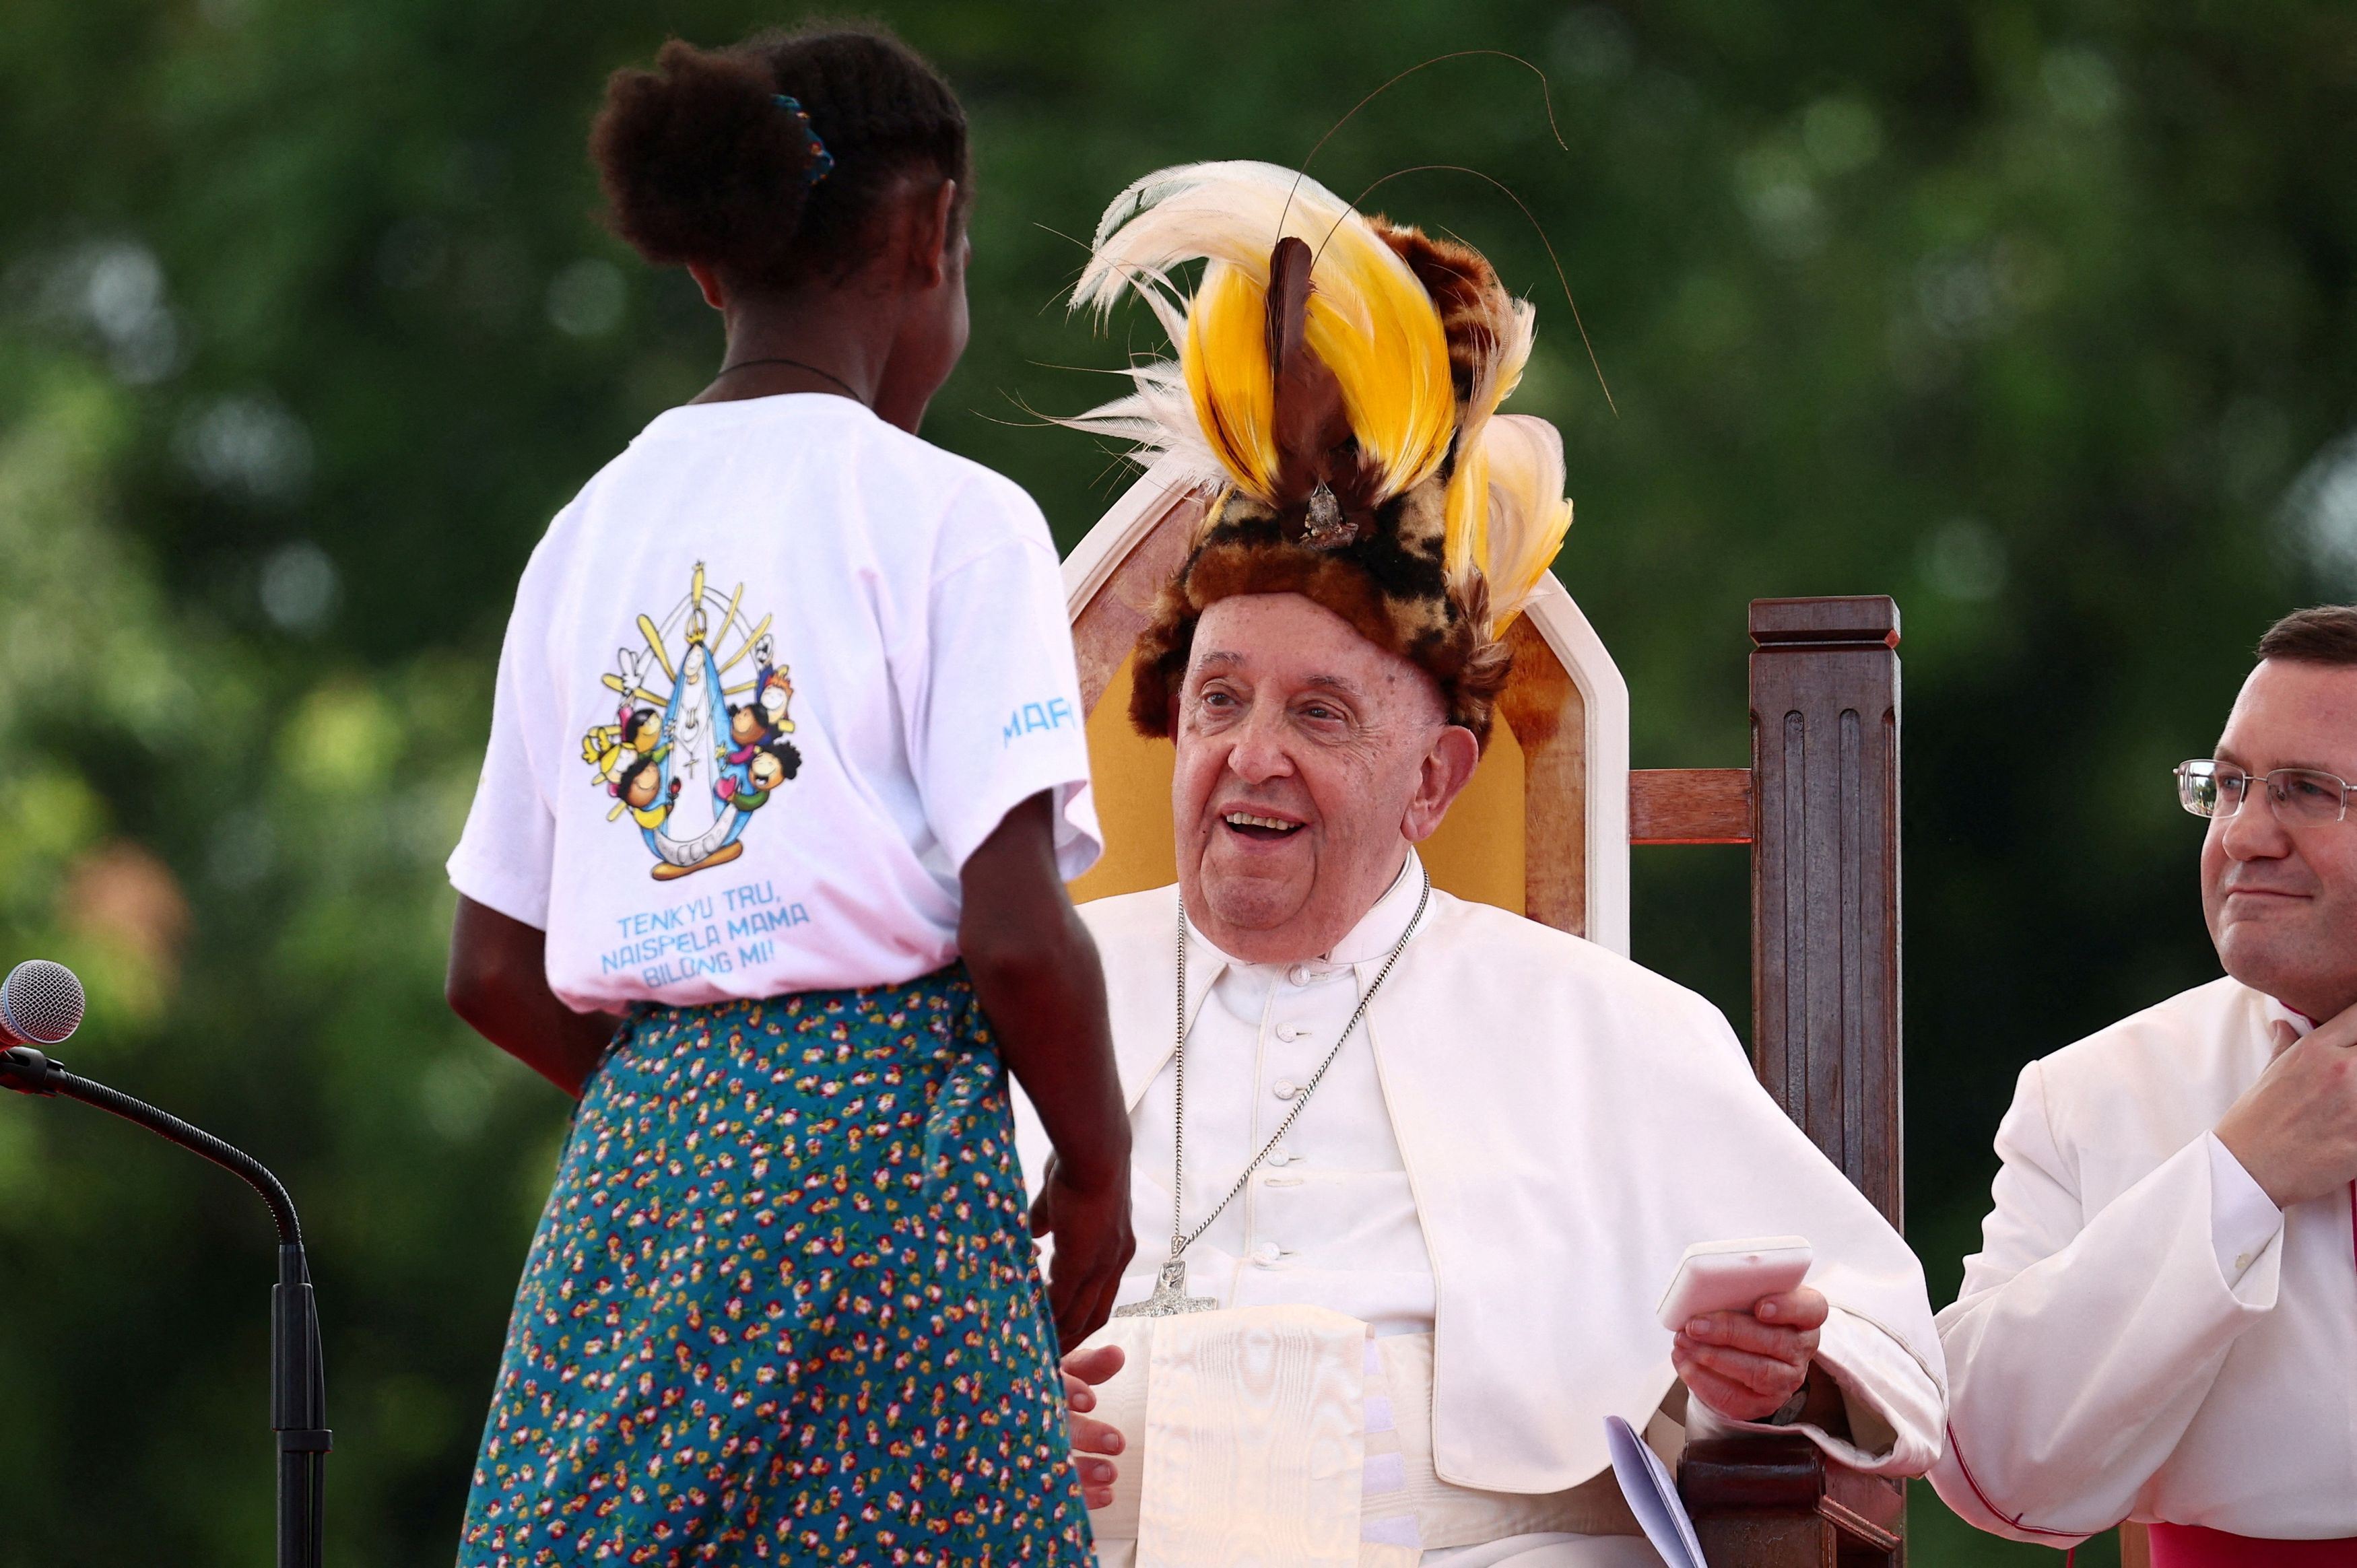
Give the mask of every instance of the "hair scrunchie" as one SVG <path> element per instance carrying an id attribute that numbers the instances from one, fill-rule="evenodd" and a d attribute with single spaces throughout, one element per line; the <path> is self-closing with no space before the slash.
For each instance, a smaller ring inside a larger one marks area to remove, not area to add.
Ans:
<path id="1" fill-rule="evenodd" d="M 810 116 L 795 98 L 785 94 L 776 94 L 772 102 L 796 118 L 806 138 L 812 159 L 805 176 L 806 185 L 814 186 L 823 180 L 833 170 L 835 160 L 811 124 Z"/>

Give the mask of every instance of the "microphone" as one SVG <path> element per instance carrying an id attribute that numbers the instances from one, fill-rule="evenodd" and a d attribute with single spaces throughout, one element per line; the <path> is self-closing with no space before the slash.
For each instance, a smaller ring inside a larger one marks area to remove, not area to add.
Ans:
<path id="1" fill-rule="evenodd" d="M 0 984 L 0 1047 L 54 1045 L 72 1036 L 83 1018 L 86 996 L 79 978 L 67 966 L 46 960 L 31 960 L 19 963 Z"/>
<path id="2" fill-rule="evenodd" d="M 20 963 L 0 983 L 0 1088 L 36 1097 L 71 1099 L 134 1122 L 240 1177 L 265 1201 L 278 1232 L 279 1278 L 272 1300 L 271 1409 L 278 1456 L 277 1568 L 319 1568 L 324 1553 L 324 1465 L 333 1443 L 327 1423 L 321 1337 L 298 1216 L 281 1181 L 264 1165 L 231 1144 L 141 1101 L 68 1070 L 38 1048 L 68 1039 L 82 1021 L 86 999 L 81 982 L 66 965 L 36 959 Z"/>

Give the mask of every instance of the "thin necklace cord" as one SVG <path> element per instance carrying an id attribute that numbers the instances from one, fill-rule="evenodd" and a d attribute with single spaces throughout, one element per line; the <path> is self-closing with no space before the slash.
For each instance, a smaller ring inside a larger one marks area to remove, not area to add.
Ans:
<path id="1" fill-rule="evenodd" d="M 743 369 L 763 365 L 783 365 L 801 370 L 832 382 L 856 402 L 866 403 L 855 389 L 841 378 L 823 369 L 799 360 L 782 356 L 770 356 L 745 360 L 724 365 L 714 376 L 715 381 Z"/>

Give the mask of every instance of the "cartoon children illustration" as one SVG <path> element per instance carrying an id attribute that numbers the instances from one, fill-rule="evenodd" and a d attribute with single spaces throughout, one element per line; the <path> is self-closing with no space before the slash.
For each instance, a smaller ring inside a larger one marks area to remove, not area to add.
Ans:
<path id="1" fill-rule="evenodd" d="M 738 749 L 731 754 L 731 760 L 741 763 L 749 761 L 751 750 L 769 737 L 771 732 L 762 710 L 752 705 L 731 705 L 729 709 L 731 738 Z"/>
<path id="2" fill-rule="evenodd" d="M 755 747 L 746 765 L 747 781 L 735 794 L 733 802 L 740 811 L 751 812 L 765 804 L 770 793 L 799 772 L 802 758 L 798 750 L 790 743 L 780 741 Z"/>
<path id="3" fill-rule="evenodd" d="M 682 788 L 682 781 L 673 778 L 666 787 L 663 782 L 659 756 L 641 756 L 630 763 L 615 786 L 621 801 L 616 811 L 627 810 L 651 840 L 667 817 Z"/>
<path id="4" fill-rule="evenodd" d="M 728 707 L 732 749 L 726 754 L 719 792 L 746 811 L 753 808 L 739 797 L 747 790 L 766 790 L 754 782 L 752 767 L 766 746 L 778 740 L 780 735 L 770 721 L 767 709 L 749 703 Z M 772 757 L 772 775 L 779 782 L 791 776 L 791 771 L 777 776 Z"/>
<path id="5" fill-rule="evenodd" d="M 662 715 L 652 708 L 635 707 L 627 700 L 618 708 L 616 724 L 591 728 L 583 738 L 583 758 L 594 768 L 593 784 L 606 784 L 609 793 L 619 795 L 620 776 L 636 759 L 651 755 L 658 746 L 662 732 Z"/>
<path id="6" fill-rule="evenodd" d="M 742 611 L 743 585 L 725 595 L 707 585 L 704 565 L 698 563 L 688 593 L 660 619 L 642 614 L 636 620 L 645 648 L 618 650 L 615 671 L 600 679 L 619 698 L 613 724 L 592 726 L 583 737 L 583 760 L 617 800 L 611 818 L 629 811 L 656 862 L 650 874 L 667 881 L 733 860 L 744 852 L 739 839 L 749 813 L 800 770 L 801 754 L 780 738 L 795 728 L 788 714 L 792 689 L 786 671 L 775 665 L 768 617 L 751 625 Z M 728 676 L 750 655 L 755 666 L 749 680 L 727 685 Z M 680 639 L 676 660 L 668 639 Z"/>
<path id="7" fill-rule="evenodd" d="M 790 735 L 796 727 L 788 712 L 793 691 L 787 671 L 774 666 L 774 643 L 765 635 L 755 643 L 754 653 L 757 668 L 757 703 L 771 732 L 777 735 Z"/>

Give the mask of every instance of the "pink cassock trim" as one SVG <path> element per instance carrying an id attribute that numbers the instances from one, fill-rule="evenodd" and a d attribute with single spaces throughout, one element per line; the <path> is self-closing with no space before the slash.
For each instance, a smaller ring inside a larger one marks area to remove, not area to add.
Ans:
<path id="1" fill-rule="evenodd" d="M 1989 1512 L 2013 1528 L 2030 1533 L 2052 1536 L 2058 1539 L 2071 1539 L 2074 1532 L 2048 1530 L 2026 1524 L 2018 1514 L 2007 1514 L 1995 1504 L 1979 1485 L 1964 1455 L 1951 1423 L 1946 1428 L 1948 1449 L 1976 1498 Z"/>
<path id="2" fill-rule="evenodd" d="M 2157 1522 L 2148 1527 L 2152 1568 L 2357 1568 L 2357 1538 L 2332 1540 L 2285 1540 L 2251 1538 L 2198 1527 Z"/>

